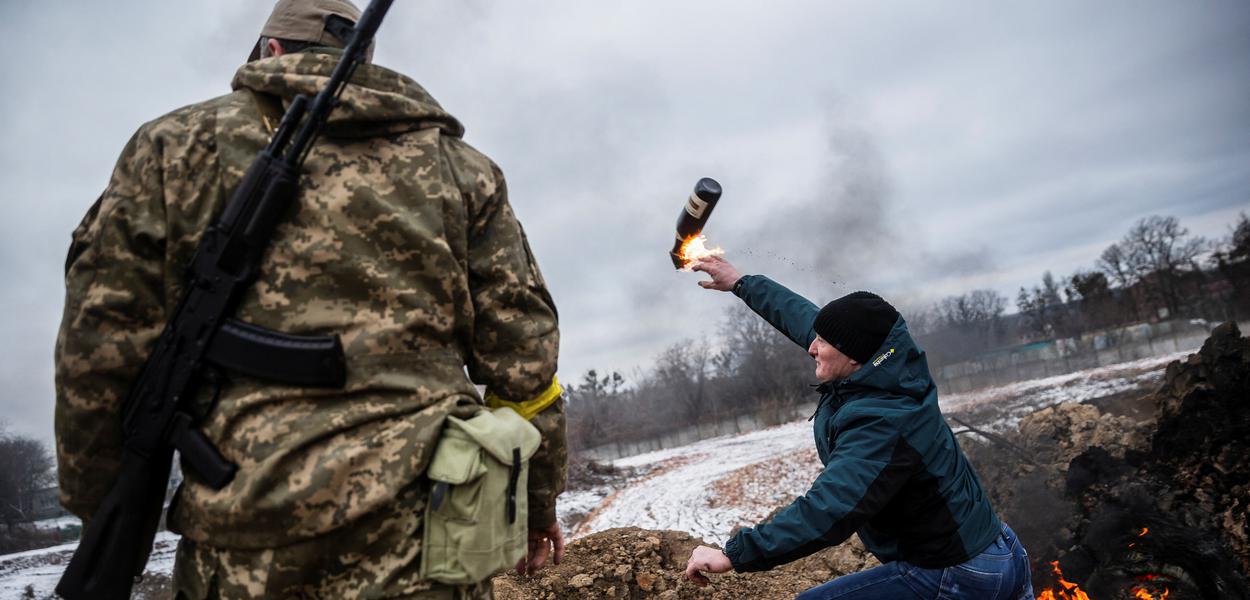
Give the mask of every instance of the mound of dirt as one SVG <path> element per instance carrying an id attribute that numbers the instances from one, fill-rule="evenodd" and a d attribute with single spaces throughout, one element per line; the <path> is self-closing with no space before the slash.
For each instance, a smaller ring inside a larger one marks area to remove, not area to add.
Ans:
<path id="1" fill-rule="evenodd" d="M 1079 507 L 1070 549 L 1059 558 L 1066 577 L 1095 594 L 1130 590 L 1142 576 L 1152 576 L 1156 586 L 1171 592 L 1171 598 L 1250 598 L 1250 544 L 1246 516 L 1250 508 L 1250 338 L 1243 337 L 1231 321 L 1214 330 L 1199 352 L 1169 365 L 1161 388 L 1155 396 L 1157 421 L 1146 452 L 1128 451 L 1122 458 L 1095 446 L 1075 457 L 1068 467 L 1067 490 Z"/>
<path id="2" fill-rule="evenodd" d="M 1073 458 L 1092 447 L 1100 447 L 1116 458 L 1124 458 L 1129 450 L 1141 450 L 1147 447 L 1153 424 L 1139 422 L 1131 418 L 1104 413 L 1094 406 L 1083 404 L 1059 404 L 1038 411 L 1022 419 L 1019 425 L 1020 438 L 1024 447 L 1037 463 L 1045 465 L 1048 476 L 1047 484 L 1054 490 L 1063 490 L 1068 465 Z"/>
<path id="3" fill-rule="evenodd" d="M 1250 574 L 1250 528 L 1246 518 L 1250 511 L 1250 338 L 1241 336 L 1235 324 L 1230 322 L 1217 329 L 1198 354 L 1169 366 L 1163 387 L 1156 397 L 1159 425 L 1152 441 L 1151 458 L 1171 472 L 1177 489 L 1204 514 L 1212 516 L 1212 524 L 1223 531 L 1226 542 L 1240 563 L 1243 574 Z"/>
<path id="4" fill-rule="evenodd" d="M 767 572 L 742 574 L 731 573 L 710 576 L 712 583 L 703 589 L 683 579 L 683 572 L 691 551 L 704 542 L 683 532 L 646 530 L 637 528 L 618 528 L 601 532 L 573 541 L 568 547 L 563 564 L 550 566 L 531 578 L 509 573 L 494 578 L 496 596 L 499 600 L 558 599 L 633 599 L 654 598 L 668 600 L 702 599 L 711 600 L 737 600 L 747 598 L 787 598 L 846 573 L 877 565 L 876 561 L 855 538 L 841 545 Z"/>
<path id="5" fill-rule="evenodd" d="M 1012 527 L 1042 570 L 1067 547 L 1074 523 L 1070 516 L 1077 512 L 1072 500 L 1064 497 L 1069 462 L 1090 448 L 1102 448 L 1117 460 L 1132 452 L 1139 452 L 1148 446 L 1153 423 L 1102 412 L 1099 408 L 1085 404 L 1066 403 L 1043 408 L 1023 418 L 1015 432 L 1005 432 L 995 440 L 973 435 L 959 436 L 960 443 L 974 467 L 1000 517 Z"/>

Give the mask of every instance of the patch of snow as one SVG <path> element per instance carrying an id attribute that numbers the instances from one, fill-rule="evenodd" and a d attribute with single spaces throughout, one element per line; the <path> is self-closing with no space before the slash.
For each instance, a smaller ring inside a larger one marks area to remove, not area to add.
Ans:
<path id="1" fill-rule="evenodd" d="M 591 511 L 592 516 L 572 534 L 578 536 L 621 526 L 678 530 L 723 544 L 734 527 L 753 525 L 789 500 L 806 492 L 822 467 L 815 455 L 810 423 L 804 420 L 746 434 L 708 439 L 687 446 L 656 451 L 613 461 L 615 466 L 654 470 L 655 475 L 628 482 L 613 493 L 603 495 L 602 505 Z M 994 420 L 982 425 L 994 429 L 1013 428 L 1022 417 L 1041 408 L 1062 402 L 1082 402 L 1152 385 L 1162 378 L 1162 368 L 1172 361 L 1186 358 L 1188 351 L 971 392 L 940 397 L 944 411 L 964 411 L 989 408 Z M 585 513 L 584 498 L 580 498 L 578 510 Z"/>
<path id="2" fill-rule="evenodd" d="M 586 522 L 578 533 L 587 534 L 615 527 L 634 526 L 650 529 L 668 529 L 684 531 L 707 540 L 723 543 L 734 526 L 754 524 L 760 508 L 732 502 L 713 502 L 714 483 L 745 467 L 779 456 L 814 446 L 810 422 L 804 420 L 745 434 L 708 439 L 684 447 L 662 450 L 626 458 L 612 463 L 617 466 L 635 467 L 701 455 L 700 459 L 688 461 L 630 485 L 609 497 L 592 518 Z M 810 464 L 810 478 L 803 480 L 785 495 L 790 498 L 804 492 L 819 472 L 820 464 Z"/>
<path id="3" fill-rule="evenodd" d="M 77 527 L 81 528 L 81 521 L 78 517 L 71 515 L 64 515 L 64 516 L 41 520 L 32 523 L 35 528 L 42 529 L 58 530 L 72 527 Z"/>
<path id="4" fill-rule="evenodd" d="M 979 426 L 995 431 L 1013 430 L 1023 417 L 1045 407 L 1066 402 L 1077 403 L 1113 395 L 1155 384 L 1161 380 L 1164 366 L 1176 360 L 1184 360 L 1191 352 L 1186 351 L 1122 363 L 1061 375 L 1019 382 L 957 394 L 939 395 L 939 401 L 944 413 L 964 413 L 989 414 Z"/>
<path id="5" fill-rule="evenodd" d="M 612 493 L 613 489 L 609 486 L 597 486 L 593 488 L 574 491 L 567 491 L 560 495 L 557 504 L 557 515 L 566 534 L 572 531 L 576 523 L 593 511 Z"/>
<path id="6" fill-rule="evenodd" d="M 77 546 L 77 542 L 58 546 L 0 556 L 0 598 L 25 598 L 28 588 L 34 594 L 34 598 L 55 598 L 54 589 Z M 151 557 L 144 571 L 145 575 L 171 575 L 173 570 L 173 560 L 179 536 L 167 531 L 157 533 Z"/>

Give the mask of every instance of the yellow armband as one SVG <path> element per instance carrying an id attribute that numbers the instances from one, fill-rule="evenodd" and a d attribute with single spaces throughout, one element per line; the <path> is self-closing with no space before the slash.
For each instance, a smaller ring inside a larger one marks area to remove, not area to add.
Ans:
<path id="1" fill-rule="evenodd" d="M 563 392 L 557 378 L 553 376 L 551 385 L 533 399 L 521 402 L 514 402 L 503 399 L 488 389 L 485 395 L 485 400 L 489 408 L 509 407 L 527 420 L 531 420 L 539 413 L 556 401 Z"/>

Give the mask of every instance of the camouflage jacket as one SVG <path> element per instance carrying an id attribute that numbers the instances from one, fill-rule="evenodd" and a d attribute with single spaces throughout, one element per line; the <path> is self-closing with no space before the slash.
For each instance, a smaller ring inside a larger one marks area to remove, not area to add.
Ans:
<path id="1" fill-rule="evenodd" d="M 292 334 L 341 335 L 349 372 L 346 389 L 317 389 L 275 385 L 233 374 L 213 405 L 211 390 L 202 390 L 203 431 L 240 470 L 232 483 L 218 491 L 190 480 L 179 491 L 171 526 L 191 539 L 227 548 L 274 547 L 334 531 L 385 505 L 422 476 L 442 420 L 454 404 L 483 403 L 474 383 L 487 386 L 488 396 L 521 403 L 552 389 L 559 338 L 555 308 L 510 204 L 500 168 L 461 139 L 463 128 L 414 81 L 380 66 L 361 65 L 305 164 L 299 208 L 278 227 L 257 282 L 242 300 L 237 318 Z M 183 272 L 204 232 L 269 136 L 252 90 L 288 100 L 320 89 L 338 59 L 334 52 L 304 52 L 245 64 L 235 75 L 231 94 L 177 110 L 142 126 L 123 150 L 105 192 L 74 233 L 66 268 L 66 303 L 56 350 L 56 426 L 61 502 L 74 513 L 87 518 L 102 499 L 119 466 L 121 449 L 120 406 L 181 292 Z M 531 467 L 531 526 L 553 523 L 555 496 L 564 488 L 564 408 L 559 400 L 533 418 L 545 440 Z"/>

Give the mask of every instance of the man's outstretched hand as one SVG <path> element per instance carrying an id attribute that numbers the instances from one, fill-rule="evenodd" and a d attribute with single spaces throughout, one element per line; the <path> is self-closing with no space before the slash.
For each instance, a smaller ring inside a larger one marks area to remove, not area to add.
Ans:
<path id="1" fill-rule="evenodd" d="M 711 582 L 702 572 L 721 573 L 732 570 L 733 566 L 727 555 L 721 550 L 705 546 L 698 546 L 693 550 L 684 573 L 685 578 L 702 587 L 707 585 Z"/>
<path id="2" fill-rule="evenodd" d="M 553 564 L 560 564 L 563 559 L 565 547 L 562 532 L 558 521 L 546 528 L 540 529 L 530 529 L 528 533 L 528 547 L 527 556 L 519 561 L 514 568 L 520 575 L 532 575 L 544 566 L 548 556 L 553 554 Z"/>
<path id="3" fill-rule="evenodd" d="M 731 263 L 718 256 L 712 256 L 698 260 L 691 266 L 691 270 L 704 272 L 711 276 L 712 280 L 705 280 L 697 282 L 702 288 L 721 291 L 732 291 L 734 284 L 743 276 L 736 267 Z"/>

